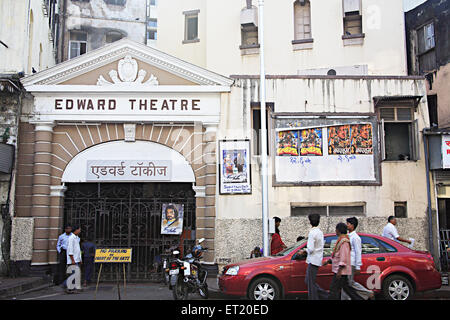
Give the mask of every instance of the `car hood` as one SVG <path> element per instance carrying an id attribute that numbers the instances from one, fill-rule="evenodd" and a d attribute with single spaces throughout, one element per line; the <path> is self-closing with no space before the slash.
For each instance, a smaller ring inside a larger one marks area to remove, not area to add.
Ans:
<path id="1" fill-rule="evenodd" d="M 227 267 L 237 266 L 241 267 L 252 266 L 263 264 L 265 264 L 268 262 L 273 262 L 284 257 L 276 256 L 271 256 L 267 257 L 263 257 L 250 259 L 243 260 L 233 264 L 231 264 Z"/>

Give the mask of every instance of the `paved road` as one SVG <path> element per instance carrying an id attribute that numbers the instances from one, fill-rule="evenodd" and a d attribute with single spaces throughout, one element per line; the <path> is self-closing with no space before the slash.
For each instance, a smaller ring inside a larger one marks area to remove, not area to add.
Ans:
<path id="1" fill-rule="evenodd" d="M 95 284 L 88 287 L 78 294 L 66 294 L 62 288 L 58 286 L 54 286 L 14 297 L 9 298 L 8 300 L 73 300 L 119 300 L 119 296 L 117 284 L 111 283 L 100 283 L 97 293 Z M 126 290 L 124 287 L 122 282 L 120 285 L 120 300 L 173 300 L 172 291 L 169 290 L 168 287 L 158 283 L 127 283 Z M 444 293 L 437 291 L 432 292 L 419 293 L 413 298 L 417 300 L 450 300 L 450 296 L 448 292 Z M 209 300 L 237 300 L 234 297 L 226 296 L 215 290 L 210 290 Z M 198 294 L 191 294 L 189 297 L 190 300 L 203 300 Z M 290 297 L 289 300 L 303 300 L 307 298 L 303 296 L 301 297 Z"/>

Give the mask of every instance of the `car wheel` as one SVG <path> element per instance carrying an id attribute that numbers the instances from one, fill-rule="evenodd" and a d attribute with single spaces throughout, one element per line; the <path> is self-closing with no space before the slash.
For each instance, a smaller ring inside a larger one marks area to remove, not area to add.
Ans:
<path id="1" fill-rule="evenodd" d="M 249 298 L 252 300 L 276 300 L 280 299 L 280 289 L 277 283 L 273 280 L 269 278 L 259 278 L 252 283 L 249 292 Z"/>
<path id="2" fill-rule="evenodd" d="M 383 284 L 383 295 L 385 299 L 390 300 L 405 300 L 410 299 L 413 295 L 414 291 L 413 287 L 411 283 L 408 279 L 403 276 L 397 275 L 394 275 L 387 277 Z"/>

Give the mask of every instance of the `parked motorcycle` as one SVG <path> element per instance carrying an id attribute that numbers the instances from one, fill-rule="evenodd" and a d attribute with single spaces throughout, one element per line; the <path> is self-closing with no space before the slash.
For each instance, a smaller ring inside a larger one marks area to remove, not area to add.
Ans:
<path id="1" fill-rule="evenodd" d="M 174 300 L 187 300 L 189 293 L 194 293 L 198 292 L 202 298 L 207 299 L 209 294 L 208 292 L 207 277 L 207 271 L 202 269 L 200 262 L 203 252 L 207 250 L 207 248 L 202 247 L 201 244 L 205 239 L 203 238 L 199 240 L 199 245 L 194 246 L 191 252 L 182 259 L 176 258 L 169 263 L 169 270 L 170 280 L 169 289 L 172 289 Z M 177 256 L 179 253 L 177 250 L 172 253 Z"/>

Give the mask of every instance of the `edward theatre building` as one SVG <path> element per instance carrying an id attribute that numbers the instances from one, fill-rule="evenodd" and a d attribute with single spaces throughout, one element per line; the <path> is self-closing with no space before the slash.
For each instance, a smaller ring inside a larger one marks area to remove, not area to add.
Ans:
<path id="1" fill-rule="evenodd" d="M 65 224 L 79 225 L 82 229 L 81 238 L 93 240 L 98 247 L 112 248 L 123 247 L 132 248 L 132 263 L 127 270 L 129 279 L 153 279 L 156 275 L 155 263 L 168 248 L 176 244 L 186 252 L 198 238 L 206 238 L 206 245 L 210 250 L 205 255 L 204 263 L 214 265 L 214 228 L 216 192 L 216 133 L 221 111 L 229 93 L 233 80 L 198 67 L 131 40 L 125 39 L 70 60 L 26 78 L 23 83 L 28 93 L 27 104 L 22 111 L 16 191 L 15 218 L 13 223 L 12 258 L 21 271 L 44 272 L 54 269 L 57 262 L 56 244 Z M 166 209 L 170 206 L 176 210 L 177 223 L 171 227 L 165 218 Z M 113 269 L 102 269 L 105 276 L 114 278 Z"/>

